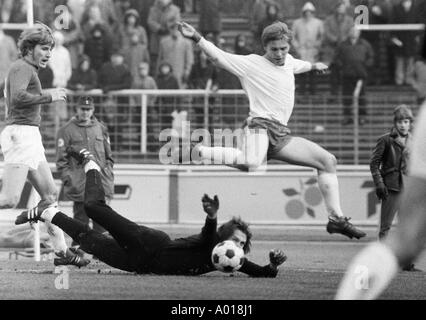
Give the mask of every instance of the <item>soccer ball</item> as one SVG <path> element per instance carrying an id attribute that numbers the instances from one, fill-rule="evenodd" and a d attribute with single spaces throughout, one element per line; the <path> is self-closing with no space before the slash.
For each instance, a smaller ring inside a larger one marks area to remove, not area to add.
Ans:
<path id="1" fill-rule="evenodd" d="M 227 273 L 231 273 L 236 271 L 241 268 L 241 267 L 244 262 L 244 253 L 243 249 L 237 246 L 234 242 L 230 240 L 226 240 L 217 244 L 214 248 L 211 256 L 212 262 L 216 269 L 223 272 Z"/>

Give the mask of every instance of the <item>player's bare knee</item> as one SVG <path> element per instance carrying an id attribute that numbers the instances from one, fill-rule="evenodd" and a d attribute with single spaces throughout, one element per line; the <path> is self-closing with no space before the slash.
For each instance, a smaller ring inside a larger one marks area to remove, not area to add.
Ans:
<path id="1" fill-rule="evenodd" d="M 247 169 L 248 170 L 255 170 L 261 166 L 263 162 L 263 161 L 254 157 L 250 158 L 247 158 L 244 165 Z"/>
<path id="2" fill-rule="evenodd" d="M 327 153 L 323 160 L 324 171 L 329 172 L 334 172 L 336 171 L 337 163 L 337 159 L 333 154 L 329 153 Z"/>

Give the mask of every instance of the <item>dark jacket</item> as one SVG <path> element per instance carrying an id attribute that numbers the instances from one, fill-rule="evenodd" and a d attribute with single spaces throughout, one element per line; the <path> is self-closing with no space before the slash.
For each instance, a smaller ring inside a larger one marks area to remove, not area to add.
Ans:
<path id="1" fill-rule="evenodd" d="M 91 31 L 89 37 L 85 39 L 84 44 L 84 53 L 90 57 L 92 68 L 97 71 L 101 68 L 104 63 L 108 62 L 113 51 L 113 45 L 112 40 L 105 26 L 99 25 L 95 25 Z M 98 38 L 94 37 L 94 33 L 97 31 L 100 31 L 102 35 Z"/>
<path id="2" fill-rule="evenodd" d="M 342 75 L 346 77 L 361 79 L 366 79 L 368 75 L 368 67 L 372 66 L 374 62 L 374 54 L 373 50 L 371 46 L 365 39 L 359 38 L 353 45 L 349 39 L 343 42 L 338 48 L 336 53 L 336 57 L 337 63 L 340 67 L 342 71 Z"/>
<path id="3" fill-rule="evenodd" d="M 130 71 L 126 65 L 124 64 L 117 66 L 115 66 L 110 62 L 104 64 L 98 73 L 98 83 L 101 89 L 106 93 L 110 91 L 127 89 L 131 88 L 132 79 Z"/>
<path id="4" fill-rule="evenodd" d="M 106 126 L 94 117 L 89 125 L 80 124 L 77 119 L 74 117 L 59 129 L 57 136 L 57 155 L 56 166 L 59 173 L 64 184 L 64 194 L 66 199 L 72 201 L 84 201 L 84 197 L 85 183 L 86 179 L 84 170 L 82 166 L 77 164 L 76 160 L 67 157 L 65 150 L 70 145 L 87 148 L 95 157 L 97 162 L 101 168 L 101 172 L 102 180 L 106 197 L 112 198 L 114 190 L 113 161 L 109 137 Z"/>
<path id="5" fill-rule="evenodd" d="M 373 151 L 370 161 L 370 169 L 375 185 L 377 186 L 383 182 L 388 189 L 388 190 L 397 191 L 401 191 L 403 182 L 401 176 L 406 174 L 406 164 L 408 160 L 408 148 L 404 146 L 397 140 L 398 136 L 398 131 L 393 127 L 390 132 L 378 138 L 377 143 Z M 407 142 L 410 140 L 410 133 Z"/>
<path id="6" fill-rule="evenodd" d="M 403 43 L 402 47 L 394 46 L 394 51 L 395 55 L 407 57 L 414 57 L 418 53 L 418 49 L 416 39 L 417 36 L 421 35 L 421 32 L 417 31 L 393 31 L 392 36 L 397 38 Z M 411 8 L 408 12 L 405 11 L 401 3 L 394 6 L 393 14 L 391 23 L 396 24 L 410 24 L 423 23 L 422 19 L 425 18 L 420 16 L 421 11 L 421 7 L 419 6 L 418 2 L 413 0 Z"/>

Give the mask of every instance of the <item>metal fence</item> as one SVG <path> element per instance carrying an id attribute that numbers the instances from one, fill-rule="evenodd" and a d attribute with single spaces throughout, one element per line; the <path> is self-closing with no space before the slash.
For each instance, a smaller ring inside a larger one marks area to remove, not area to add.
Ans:
<path id="1" fill-rule="evenodd" d="M 175 134 L 181 137 L 201 128 L 213 133 L 214 129 L 224 129 L 235 130 L 241 127 L 248 114 L 249 108 L 247 98 L 242 90 L 220 90 L 214 93 L 201 90 L 125 90 L 111 93 L 107 95 L 92 93 L 95 100 L 95 116 L 108 126 L 115 159 L 120 163 L 159 163 L 159 151 L 168 141 L 160 141 L 160 133 L 169 132 L 168 136 Z M 368 95 L 369 104 L 366 122 L 362 127 L 356 120 L 353 124 L 343 125 L 341 97 L 319 96 L 296 96 L 296 104 L 289 125 L 293 135 L 301 136 L 314 141 L 334 154 L 337 158 L 340 164 L 368 164 L 371 151 L 378 136 L 387 132 L 392 125 L 392 111 L 395 106 L 402 103 L 416 105 L 415 95 L 386 92 Z M 79 94 L 69 93 L 67 105 L 59 108 L 53 104 L 42 107 L 42 124 L 40 128 L 49 162 L 55 160 L 56 133 L 75 113 L 75 107 Z M 4 119 L 3 101 L 0 101 L 2 117 Z M 187 121 L 188 127 L 182 127 L 182 121 Z M 2 120 L 1 127 L 6 124 Z"/>

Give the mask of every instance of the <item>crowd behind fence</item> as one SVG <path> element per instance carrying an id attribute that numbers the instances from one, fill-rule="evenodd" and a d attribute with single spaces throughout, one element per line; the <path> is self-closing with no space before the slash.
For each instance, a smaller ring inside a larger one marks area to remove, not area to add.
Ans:
<path id="1" fill-rule="evenodd" d="M 219 132 L 226 130 L 234 132 L 242 126 L 249 113 L 248 99 L 242 90 L 220 90 L 215 93 L 202 90 L 126 90 L 113 92 L 107 95 L 93 94 L 95 102 L 95 116 L 106 124 L 109 130 L 112 149 L 116 161 L 120 163 L 159 163 L 159 152 L 174 135 L 183 140 L 197 129 L 206 129 L 212 136 L 215 130 Z M 416 114 L 416 99 L 413 94 L 388 93 L 384 94 L 370 94 L 367 122 L 361 125 L 356 122 L 350 125 L 342 125 L 342 107 L 338 99 L 334 99 L 338 103 L 330 103 L 330 96 L 314 96 L 309 98 L 296 96 L 296 104 L 288 125 L 293 135 L 305 137 L 319 144 L 334 154 L 341 164 L 368 164 L 372 148 L 378 137 L 388 131 L 392 125 L 392 111 L 395 106 L 404 103 L 412 106 Z M 75 107 L 80 95 L 69 93 L 65 113 L 54 106 L 43 106 L 41 130 L 48 160 L 55 161 L 57 130 L 75 114 Z M 1 130 L 5 126 L 4 101 L 1 99 Z M 161 132 L 163 132 L 163 141 L 159 141 Z"/>

